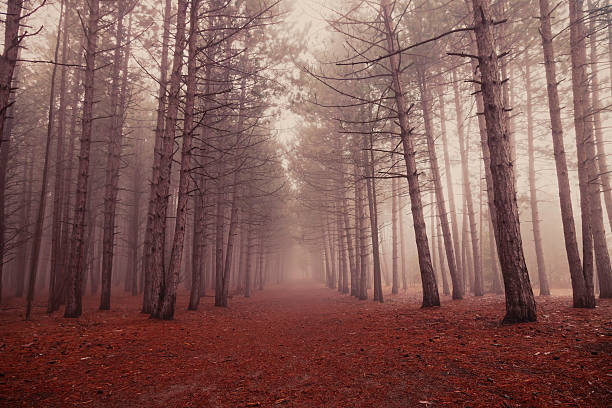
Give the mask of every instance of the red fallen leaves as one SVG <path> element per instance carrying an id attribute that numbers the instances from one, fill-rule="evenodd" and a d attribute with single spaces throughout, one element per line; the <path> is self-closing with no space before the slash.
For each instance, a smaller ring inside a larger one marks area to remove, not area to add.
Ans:
<path id="1" fill-rule="evenodd" d="M 159 322 L 138 313 L 140 298 L 123 297 L 114 299 L 112 312 L 96 311 L 97 298 L 86 299 L 85 314 L 80 320 L 63 319 L 61 312 L 47 318 L 42 307 L 37 308 L 31 322 L 25 322 L 17 300 L 0 312 L 0 406 L 227 407 L 285 406 L 298 407 L 335 406 L 339 407 L 540 406 L 606 407 L 612 405 L 612 300 L 600 300 L 597 310 L 572 310 L 569 298 L 538 298 L 538 322 L 511 326 L 500 326 L 504 305 L 502 297 L 488 296 L 457 301 L 444 298 L 442 307 L 422 311 L 414 295 L 387 296 L 388 302 L 382 305 L 369 301 L 360 301 L 311 284 L 289 284 L 257 292 L 251 300 L 234 296 L 228 309 L 215 308 L 207 297 L 198 312 L 186 312 L 187 295 L 180 296 L 175 322 Z"/>

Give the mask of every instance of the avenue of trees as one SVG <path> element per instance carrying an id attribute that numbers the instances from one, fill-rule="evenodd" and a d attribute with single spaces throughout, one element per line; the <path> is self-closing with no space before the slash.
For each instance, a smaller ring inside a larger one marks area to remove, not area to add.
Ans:
<path id="1" fill-rule="evenodd" d="M 54 0 L 6 0 L 0 4 L 4 35 L 0 75 L 0 304 L 8 295 L 23 298 L 26 320 L 44 296 L 47 314 L 62 309 L 65 317 L 81 317 L 84 295 L 98 296 L 100 310 L 112 309 L 113 294 L 124 291 L 142 298 L 142 312 L 158 319 L 173 319 L 178 294 L 188 292 L 191 311 L 210 290 L 216 306 L 227 306 L 232 295 L 248 296 L 293 274 L 295 247 L 307 254 L 302 267 L 331 288 L 362 300 L 385 301 L 384 286 L 394 295 L 418 282 L 424 307 L 440 306 L 440 292 L 458 301 L 469 295 L 505 294 L 506 323 L 536 321 L 536 295 L 549 296 L 552 289 L 571 288 L 574 308 L 595 308 L 597 297 L 612 298 L 612 270 L 606 234 L 612 230 L 612 190 L 606 155 L 612 96 L 612 8 L 604 1 L 494 0 L 355 0 L 324 5 L 325 29 L 306 53 L 308 28 L 290 27 L 284 22 L 291 10 L 289 0 Z M 293 138 L 282 137 L 276 127 L 283 109 L 298 117 Z M 560 211 L 561 233 L 551 238 L 544 220 Z"/>

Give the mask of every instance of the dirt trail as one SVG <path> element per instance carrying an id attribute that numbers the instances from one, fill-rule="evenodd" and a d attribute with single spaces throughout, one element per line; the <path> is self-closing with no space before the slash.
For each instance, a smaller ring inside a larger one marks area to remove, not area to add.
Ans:
<path id="1" fill-rule="evenodd" d="M 169 407 L 234 407 L 257 406 L 318 407 L 557 406 L 604 407 L 612 405 L 612 301 L 600 301 L 596 311 L 572 310 L 569 298 L 538 299 L 539 322 L 505 327 L 497 323 L 503 314 L 503 298 L 491 296 L 457 302 L 444 297 L 442 308 L 420 311 L 417 296 L 387 297 L 388 302 L 382 305 L 343 296 L 314 284 L 301 282 L 271 287 L 249 299 L 233 297 L 227 309 L 215 308 L 208 296 L 198 312 L 186 312 L 186 294 L 179 297 L 176 321 L 156 322 L 137 312 L 140 298 L 115 297 L 112 312 L 96 312 L 97 298 L 86 298 L 86 312 L 80 320 L 66 320 L 59 314 L 44 316 L 42 299 L 31 322 L 23 322 L 17 300 L 0 312 L 0 406 Z"/>

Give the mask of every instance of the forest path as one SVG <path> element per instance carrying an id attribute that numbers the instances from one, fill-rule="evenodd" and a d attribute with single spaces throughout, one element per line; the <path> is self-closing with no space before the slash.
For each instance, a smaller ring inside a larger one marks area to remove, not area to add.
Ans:
<path id="1" fill-rule="evenodd" d="M 312 283 L 298 282 L 269 287 L 247 299 L 233 296 L 227 309 L 215 308 L 210 297 L 205 297 L 198 312 L 186 312 L 187 295 L 180 295 L 174 322 L 153 321 L 138 312 L 140 299 L 127 296 L 114 298 L 112 312 L 96 312 L 97 297 L 86 298 L 85 315 L 79 320 L 64 319 L 61 314 L 43 315 L 41 301 L 31 322 L 24 322 L 12 308 L 0 312 L 0 406 L 173 407 L 243 407 L 247 406 L 328 407 L 500 406 L 609 406 L 612 402 L 612 302 L 603 300 L 595 311 L 572 310 L 569 298 L 538 299 L 539 322 L 505 327 L 498 324 L 504 310 L 503 298 L 492 296 L 455 302 L 444 296 L 443 307 L 421 311 L 416 295 L 388 297 L 385 304 L 356 300 Z"/>

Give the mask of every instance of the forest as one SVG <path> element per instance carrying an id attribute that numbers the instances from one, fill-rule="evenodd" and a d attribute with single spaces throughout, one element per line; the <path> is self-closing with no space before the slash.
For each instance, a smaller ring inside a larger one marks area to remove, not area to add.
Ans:
<path id="1" fill-rule="evenodd" d="M 612 406 L 612 264 L 607 240 L 612 238 L 612 166 L 607 164 L 612 134 L 612 5 L 602 0 L 0 0 L 0 90 L 0 407 L 278 407 L 607 407 Z"/>

